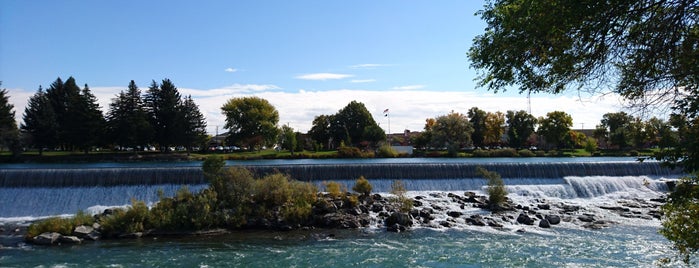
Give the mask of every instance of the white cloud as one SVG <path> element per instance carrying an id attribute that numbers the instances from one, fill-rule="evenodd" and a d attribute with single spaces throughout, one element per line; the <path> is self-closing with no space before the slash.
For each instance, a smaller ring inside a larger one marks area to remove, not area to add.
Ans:
<path id="1" fill-rule="evenodd" d="M 374 79 L 355 79 L 357 80 L 352 80 L 349 82 L 354 83 L 369 83 L 377 81 Z"/>
<path id="2" fill-rule="evenodd" d="M 220 107 L 232 97 L 257 96 L 266 99 L 276 107 L 280 115 L 280 124 L 289 124 L 298 131 L 306 132 L 311 128 L 314 117 L 323 114 L 333 114 L 354 100 L 364 103 L 381 127 L 387 130 L 388 126 L 387 118 L 383 116 L 384 109 L 390 109 L 391 132 L 402 132 L 405 128 L 414 131 L 421 131 L 424 126 L 425 119 L 443 115 L 453 111 L 465 114 L 473 106 L 489 112 L 513 110 L 527 110 L 528 105 L 526 95 L 507 96 L 467 91 L 391 90 L 356 90 L 342 89 L 323 91 L 300 90 L 293 92 L 282 91 L 280 87 L 273 85 L 235 84 L 227 87 L 207 90 L 180 88 L 182 95 L 192 95 L 202 114 L 206 117 L 209 133 L 215 133 L 217 125 L 219 133 L 224 132 L 225 117 L 221 113 Z M 575 130 L 584 124 L 584 128 L 592 128 L 599 123 L 605 113 L 620 111 L 622 106 L 614 96 L 608 96 L 602 99 L 582 100 L 576 96 L 534 95 L 531 99 L 532 114 L 537 117 L 553 111 L 564 111 L 572 116 Z M 14 104 L 17 120 L 20 120 L 28 99 L 35 91 L 16 89 L 7 89 L 10 93 L 10 102 Z M 103 111 L 107 111 L 112 98 L 126 87 L 92 87 L 91 89 L 98 99 Z"/>
<path id="3" fill-rule="evenodd" d="M 370 63 L 368 64 L 361 64 L 353 65 L 349 66 L 349 68 L 354 69 L 374 69 L 380 67 L 391 66 L 388 64 L 376 64 Z"/>
<path id="4" fill-rule="evenodd" d="M 296 79 L 309 80 L 318 80 L 322 81 L 327 80 L 334 80 L 343 79 L 351 77 L 353 77 L 353 75 L 347 74 L 325 73 L 315 73 L 311 74 L 308 74 L 302 75 L 295 77 Z"/>
<path id="5" fill-rule="evenodd" d="M 390 89 L 394 90 L 413 90 L 422 89 L 426 86 L 422 85 L 408 85 L 404 86 L 397 86 Z"/>
<path id="6" fill-rule="evenodd" d="M 239 71 L 237 70 L 239 69 L 232 68 L 228 67 L 230 68 L 227 68 L 223 71 L 231 73 Z"/>

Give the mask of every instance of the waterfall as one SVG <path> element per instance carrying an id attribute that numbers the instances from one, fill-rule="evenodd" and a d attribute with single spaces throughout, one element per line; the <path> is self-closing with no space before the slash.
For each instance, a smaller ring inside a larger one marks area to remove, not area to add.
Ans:
<path id="1" fill-rule="evenodd" d="M 390 163 L 374 164 L 368 163 L 249 165 L 249 169 L 258 175 L 262 175 L 278 171 L 289 174 L 293 178 L 316 183 L 321 190 L 323 181 L 336 181 L 351 189 L 359 175 L 367 178 L 374 187 L 374 192 L 389 192 L 393 180 L 401 180 L 408 191 L 482 191 L 488 182 L 476 173 L 476 168 L 480 167 L 500 173 L 511 195 L 538 198 L 592 198 L 612 194 L 649 191 L 666 191 L 667 187 L 659 178 L 675 178 L 683 175 L 678 171 L 664 168 L 657 162 L 567 162 L 541 163 L 529 162 L 507 163 Z M 17 217 L 39 217 L 74 213 L 81 210 L 104 206 L 118 206 L 130 204 L 131 197 L 149 203 L 157 202 L 159 189 L 167 196 L 173 196 L 181 186 L 186 185 L 195 193 L 207 186 L 200 167 L 165 167 L 73 168 L 0 169 L 0 220 Z"/>
<path id="2" fill-rule="evenodd" d="M 498 173 L 504 178 L 562 178 L 568 176 L 634 176 L 638 175 L 659 176 L 680 175 L 679 171 L 662 167 L 658 162 L 589 162 L 571 163 L 562 162 L 560 163 L 420 163 L 398 164 L 315 164 L 293 165 L 251 165 L 247 167 L 260 176 L 278 171 L 289 174 L 292 178 L 306 181 L 353 180 L 361 176 L 371 180 L 378 179 L 404 180 L 411 179 L 451 179 L 480 178 L 476 171 L 478 166 Z M 205 183 L 201 169 L 197 167 L 155 167 L 151 168 L 92 168 L 88 169 L 72 168 L 62 169 L 58 168 L 44 169 L 0 169 L 0 187 L 57 187 L 171 184 L 200 184 Z"/>

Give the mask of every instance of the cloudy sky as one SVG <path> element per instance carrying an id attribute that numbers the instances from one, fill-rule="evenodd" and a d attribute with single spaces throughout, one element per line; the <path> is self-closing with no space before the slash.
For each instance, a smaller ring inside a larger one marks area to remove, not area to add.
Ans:
<path id="1" fill-rule="evenodd" d="M 495 94 L 475 86 L 476 70 L 471 69 L 466 54 L 475 36 L 483 32 L 485 25 L 475 13 L 483 7 L 484 1 L 447 0 L 443 1 L 186 1 L 55 1 L 0 1 L 0 80 L 9 93 L 19 122 L 28 98 L 42 85 L 45 89 L 57 78 L 75 77 L 79 85 L 88 84 L 105 110 L 113 97 L 134 80 L 144 92 L 152 80 L 171 79 L 183 95 L 191 95 L 207 118 L 209 133 L 223 132 L 224 119 L 219 109 L 230 98 L 254 95 L 269 100 L 280 112 L 280 124 L 287 124 L 302 132 L 309 131 L 314 116 L 335 113 L 353 100 L 364 103 L 383 128 L 392 132 L 423 129 L 425 119 L 453 112 L 466 113 L 472 106 L 487 111 L 528 110 L 527 95 L 519 95 L 515 89 Z M 615 96 L 600 97 L 570 92 L 563 95 L 531 95 L 531 113 L 538 117 L 557 110 L 568 112 L 574 118 L 574 128 L 591 128 L 598 124 L 603 114 L 622 110 L 619 101 Z M 384 109 L 389 109 L 389 117 L 383 116 Z"/>

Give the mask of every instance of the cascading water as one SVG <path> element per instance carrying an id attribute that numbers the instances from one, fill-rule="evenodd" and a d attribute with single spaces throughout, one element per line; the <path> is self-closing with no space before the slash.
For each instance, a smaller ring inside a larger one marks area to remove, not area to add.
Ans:
<path id="1" fill-rule="evenodd" d="M 663 191 L 667 189 L 660 178 L 675 178 L 681 175 L 678 171 L 662 168 L 658 162 L 502 162 L 485 162 L 409 163 L 360 163 L 249 165 L 250 169 L 259 175 L 280 171 L 289 174 L 292 178 L 314 182 L 322 189 L 322 181 L 335 181 L 345 184 L 349 190 L 360 175 L 370 180 L 375 192 L 389 192 L 393 180 L 401 180 L 409 191 L 479 191 L 488 183 L 476 173 L 476 168 L 481 167 L 501 174 L 510 193 L 522 196 L 568 198 L 589 198 L 617 192 L 627 192 L 633 189 L 644 191 Z M 66 168 L 0 169 L 0 218 L 31 217 L 70 214 L 96 206 L 115 206 L 129 204 L 132 198 L 150 203 L 158 201 L 158 190 L 162 190 L 165 196 L 173 196 L 182 185 L 187 185 L 194 193 L 207 186 L 199 167 L 156 167 L 149 168 L 140 167 L 108 168 Z"/>

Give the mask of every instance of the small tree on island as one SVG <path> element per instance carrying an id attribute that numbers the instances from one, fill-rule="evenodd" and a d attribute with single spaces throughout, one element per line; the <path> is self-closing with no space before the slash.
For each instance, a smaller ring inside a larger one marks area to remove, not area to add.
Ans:
<path id="1" fill-rule="evenodd" d="M 365 197 L 370 195 L 373 188 L 373 187 L 370 183 L 364 176 L 360 176 L 355 182 L 355 184 L 352 188 L 352 190 L 360 194 Z"/>
<path id="2" fill-rule="evenodd" d="M 481 167 L 477 167 L 477 173 L 482 176 L 488 180 L 487 187 L 486 191 L 488 195 L 488 208 L 492 211 L 499 211 L 503 209 L 503 205 L 506 201 L 507 195 L 507 191 L 505 188 L 504 182 L 501 177 L 498 173 L 493 171 L 489 171 Z"/>

